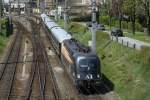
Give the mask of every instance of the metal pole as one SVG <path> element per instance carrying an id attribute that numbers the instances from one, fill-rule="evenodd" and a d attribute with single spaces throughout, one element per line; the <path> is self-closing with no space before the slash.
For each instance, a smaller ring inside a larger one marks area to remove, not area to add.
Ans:
<path id="1" fill-rule="evenodd" d="M 9 21 L 10 23 L 9 24 L 11 25 L 11 4 L 10 0 L 9 1 Z"/>
<path id="2" fill-rule="evenodd" d="M 55 11 L 56 9 L 55 14 L 55 20 L 58 21 L 58 0 L 56 0 L 55 7 Z"/>
<path id="3" fill-rule="evenodd" d="M 18 15 L 20 15 L 20 0 L 18 0 Z"/>
<path id="4" fill-rule="evenodd" d="M 37 0 L 37 7 L 39 10 L 40 4 L 40 0 Z"/>
<path id="5" fill-rule="evenodd" d="M 11 14 L 11 10 L 10 12 L 11 8 L 11 4 L 10 0 L 9 1 L 9 14 Z"/>
<path id="6" fill-rule="evenodd" d="M 28 11 L 28 16 L 30 16 L 32 11 L 32 0 L 29 0 L 29 3 L 28 8 L 29 6 Z"/>
<path id="7" fill-rule="evenodd" d="M 25 12 L 27 12 L 27 8 L 26 5 L 27 7 L 27 2 L 24 2 L 24 7 L 23 8 L 24 14 L 28 14 Z"/>
<path id="8" fill-rule="evenodd" d="M 32 6 L 33 0 L 30 0 L 30 15 L 32 12 Z"/>
<path id="9" fill-rule="evenodd" d="M 96 6 L 97 8 L 96 4 L 96 0 L 92 0 L 92 47 L 91 48 L 93 53 L 96 53 Z"/>
<path id="10" fill-rule="evenodd" d="M 0 0 L 0 22 L 2 18 L 2 0 Z M 1 21 L 0 24 L 0 33 L 2 31 L 1 28 Z"/>
<path id="11" fill-rule="evenodd" d="M 68 4 L 67 6 L 68 0 L 65 0 L 65 5 L 64 18 L 64 27 L 67 32 L 68 30 L 68 17 L 67 12 L 67 8 Z"/>
<path id="12" fill-rule="evenodd" d="M 4 16 L 4 0 L 2 0 L 2 16 Z"/>
<path id="13" fill-rule="evenodd" d="M 54 10 L 55 6 L 54 0 L 51 0 L 51 4 L 50 7 L 51 5 L 50 10 L 54 9 L 52 10 Z"/>

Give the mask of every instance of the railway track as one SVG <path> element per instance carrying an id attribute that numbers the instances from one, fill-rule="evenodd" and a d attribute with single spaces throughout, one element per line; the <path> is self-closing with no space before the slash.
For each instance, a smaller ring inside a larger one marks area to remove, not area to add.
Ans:
<path id="1" fill-rule="evenodd" d="M 54 100 L 58 100 L 59 96 L 59 94 L 56 82 L 55 83 L 55 78 L 51 69 L 51 64 L 50 64 L 48 59 L 47 54 L 40 39 L 38 35 L 38 29 L 37 31 L 38 24 L 36 27 L 35 24 L 32 20 L 28 19 L 29 21 L 32 25 L 32 33 L 31 31 L 32 37 L 33 38 L 32 41 L 33 41 L 34 53 L 35 57 L 34 58 L 35 62 L 34 67 L 32 72 L 32 76 L 29 83 L 28 91 L 26 96 L 26 100 L 32 99 L 36 99 L 45 100 L 45 98 L 53 99 Z"/>
<path id="2" fill-rule="evenodd" d="M 14 82 L 17 67 L 17 63 L 19 59 L 20 50 L 22 38 L 22 35 L 20 31 L 17 31 L 17 33 L 15 35 L 13 42 L 12 42 L 8 52 L 5 60 L 4 61 L 5 63 L 1 65 L 0 76 L 0 100 L 6 100 L 10 98 L 12 96 L 10 95 L 12 90 L 13 84 L 13 80 Z"/>

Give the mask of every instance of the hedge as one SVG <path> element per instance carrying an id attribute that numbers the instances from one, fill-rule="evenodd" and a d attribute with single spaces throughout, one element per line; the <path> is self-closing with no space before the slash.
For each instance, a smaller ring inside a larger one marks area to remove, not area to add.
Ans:
<path id="1" fill-rule="evenodd" d="M 5 18 L 0 21 L 2 29 L 1 33 L 0 34 L 1 35 L 8 37 L 9 36 L 13 33 L 13 24 L 10 24 L 10 21 L 8 17 Z"/>

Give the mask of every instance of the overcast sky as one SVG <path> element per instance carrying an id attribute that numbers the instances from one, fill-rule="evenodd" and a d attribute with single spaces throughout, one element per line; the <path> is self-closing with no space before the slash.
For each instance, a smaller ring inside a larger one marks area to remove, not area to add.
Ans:
<path id="1" fill-rule="evenodd" d="M 5 3 L 8 3 L 9 0 L 4 0 Z"/>
<path id="2" fill-rule="evenodd" d="M 5 3 L 8 3 L 9 0 L 4 0 Z M 9 1 L 13 1 L 15 0 L 11 0 Z"/>

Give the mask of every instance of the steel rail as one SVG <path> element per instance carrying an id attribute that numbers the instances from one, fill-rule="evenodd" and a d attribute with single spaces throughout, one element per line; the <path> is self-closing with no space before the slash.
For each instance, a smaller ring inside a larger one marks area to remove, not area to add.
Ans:
<path id="1" fill-rule="evenodd" d="M 39 63 L 41 63 L 45 66 L 40 66 L 38 66 L 39 80 L 40 86 L 41 100 L 44 100 L 46 98 L 44 96 L 45 92 L 45 88 L 46 74 L 46 67 L 44 61 L 40 62 L 40 61 L 39 59 Z M 41 51 L 42 53 L 42 49 L 40 44 L 39 43 L 39 48 Z M 44 60 L 43 53 L 41 56 L 42 58 L 40 59 Z M 44 72 L 43 70 L 43 74 L 42 71 L 44 67 Z M 40 67 L 43 67 L 42 68 Z M 42 78 L 42 76 L 43 76 L 43 77 Z"/>
<path id="2" fill-rule="evenodd" d="M 33 62 L 31 71 L 31 73 L 32 71 L 31 76 L 29 80 L 29 83 L 27 87 L 28 87 L 27 90 L 26 94 L 25 95 L 24 100 L 29 100 L 31 96 L 33 90 L 33 86 L 36 75 L 36 73 L 39 73 L 38 70 L 39 72 L 39 68 L 38 53 L 37 51 L 38 47 L 37 49 L 38 46 L 36 42 L 37 42 L 35 37 L 34 30 L 35 28 L 34 27 L 36 26 L 32 25 L 32 32 L 30 32 L 20 23 L 21 30 L 24 30 L 26 34 L 26 35 L 31 41 L 33 48 Z M 38 79 L 40 75 L 38 74 Z M 39 81 L 40 83 L 40 80 Z"/>
<path id="3" fill-rule="evenodd" d="M 32 33 L 27 30 L 22 24 L 22 23 L 19 22 L 21 30 L 25 31 L 23 32 L 27 34 L 24 34 L 30 39 L 33 49 L 33 61 L 32 65 L 31 74 L 27 88 L 27 92 L 25 94 L 24 100 L 29 100 L 32 92 L 32 88 L 34 79 L 36 73 L 37 67 L 37 55 L 35 54 L 37 54 L 36 50 L 35 39 Z"/>
<path id="4" fill-rule="evenodd" d="M 44 51 L 45 55 L 44 58 L 45 56 L 45 61 L 48 68 L 48 69 L 51 79 L 53 87 L 53 92 L 56 100 L 59 100 L 60 99 L 60 95 L 58 87 L 55 76 L 54 77 L 54 73 L 51 65 L 48 59 L 49 59 L 47 54 L 45 50 Z M 43 46 L 43 48 L 44 48 L 44 47 Z"/>
<path id="5" fill-rule="evenodd" d="M 36 68 L 38 72 L 39 83 L 40 89 L 40 99 L 43 100 L 44 100 L 44 96 L 45 86 L 46 72 L 46 68 L 44 71 L 45 74 L 44 74 L 44 78 L 42 80 L 42 75 L 40 75 L 44 73 L 42 73 L 41 74 L 40 68 L 40 63 L 41 63 L 39 59 L 40 56 L 43 56 L 38 54 L 42 53 L 41 52 L 41 48 L 39 48 L 40 46 L 37 39 L 35 35 L 35 26 L 32 25 L 32 36 L 33 40 L 34 50 L 36 56 L 35 60 L 36 58 Z M 25 100 L 29 100 L 29 99 L 31 95 L 33 82 L 35 75 L 35 73 L 33 77 L 32 75 L 32 81 L 31 79 L 32 82 L 30 84 L 29 88 L 30 88 L 28 93 L 27 94 L 29 95 L 27 95 Z M 29 20 L 29 21 L 31 24 L 33 23 Z M 35 69 L 35 71 L 34 74 L 36 71 Z"/>
<path id="6" fill-rule="evenodd" d="M 2 78 L 4 73 L 7 66 L 7 64 L 9 61 L 9 59 L 13 51 L 13 48 L 16 42 L 17 38 L 17 34 L 16 33 L 14 41 L 12 43 L 10 49 L 9 47 L 10 52 L 9 50 L 8 55 L 6 59 L 6 63 L 5 63 L 1 73 L 0 76 L 0 82 Z"/>
<path id="7" fill-rule="evenodd" d="M 8 96 L 7 100 L 8 100 L 12 97 L 9 97 L 12 95 L 10 95 L 13 88 L 13 82 L 15 77 L 17 66 L 18 63 L 15 63 L 15 66 L 13 67 L 15 67 L 13 72 L 11 81 L 10 82 L 11 86 L 10 87 Z M 22 33 L 21 35 L 20 33 L 21 37 L 19 37 L 20 41 L 19 42 L 19 46 L 18 51 L 16 51 L 17 58 L 17 62 L 19 59 L 21 47 L 21 42 L 22 44 L 21 40 L 22 42 Z"/>
<path id="8" fill-rule="evenodd" d="M 33 83 L 36 72 L 38 64 L 37 59 L 37 54 L 35 42 L 35 39 L 32 34 L 31 38 L 33 47 L 33 58 L 35 62 L 34 63 L 32 68 L 32 72 L 31 77 L 27 91 L 26 95 L 24 100 L 29 100 L 31 96 Z"/>
<path id="9" fill-rule="evenodd" d="M 6 90 L 4 93 L 5 95 L 5 99 L 8 100 L 9 100 L 10 95 L 13 84 L 14 78 L 16 71 L 17 63 L 15 63 L 13 67 L 12 65 L 6 63 L 4 67 L 3 72 L 2 72 L 0 81 L 1 83 L 1 88 L 3 88 L 0 90 L 4 90 L 2 89 Z M 21 43 L 22 38 L 21 40 L 19 36 L 22 35 L 18 33 L 17 35 L 16 33 L 15 39 L 10 48 L 11 49 L 8 55 L 7 61 L 5 62 L 8 62 L 10 60 L 15 60 L 17 62 L 19 58 Z M 14 59 L 11 58 L 15 57 L 14 58 Z M 3 78 L 4 76 L 5 78 L 5 79 Z"/>
<path id="10" fill-rule="evenodd" d="M 33 33 L 32 33 L 34 36 L 34 38 L 37 52 L 37 60 L 39 64 L 38 65 L 38 72 L 39 82 L 40 92 L 40 96 L 41 100 L 44 100 L 44 95 L 45 87 L 44 89 L 45 85 L 46 73 L 46 71 L 43 72 L 45 73 L 41 73 L 40 67 L 41 69 L 40 64 L 42 64 L 40 63 L 45 64 L 41 62 L 44 62 L 44 59 L 42 59 L 43 57 L 42 50 L 39 39 L 38 40 L 38 36 L 35 36 L 37 34 L 37 26 L 39 25 L 34 26 L 35 24 L 32 20 L 28 20 L 30 21 L 32 26 L 33 26 L 32 29 L 33 29 Z M 43 79 L 42 76 L 42 75 L 44 75 Z M 44 68 L 45 69 L 45 65 Z"/>
<path id="11" fill-rule="evenodd" d="M 40 47 L 42 51 L 44 56 L 44 60 L 49 72 L 51 79 L 53 87 L 53 93 L 56 100 L 60 99 L 60 95 L 59 90 L 57 85 L 56 78 L 55 78 L 53 70 L 51 64 L 50 64 L 48 56 L 46 50 L 43 48 L 45 48 L 43 43 L 42 42 L 39 42 L 41 46 L 38 47 Z M 42 41 L 39 39 L 41 38 L 37 36 L 36 39 L 37 37 L 39 41 Z M 36 23 L 31 19 L 29 20 L 34 23 Z M 39 25 L 41 25 L 40 23 Z"/>
<path id="12" fill-rule="evenodd" d="M 36 49 L 33 48 L 34 50 L 33 58 L 35 61 L 32 66 L 32 71 L 31 76 L 28 87 L 27 92 L 25 96 L 25 99 L 23 100 L 29 100 L 31 95 L 33 83 L 36 72 L 37 68 L 37 63 L 36 56 L 35 51 L 36 53 Z"/>

